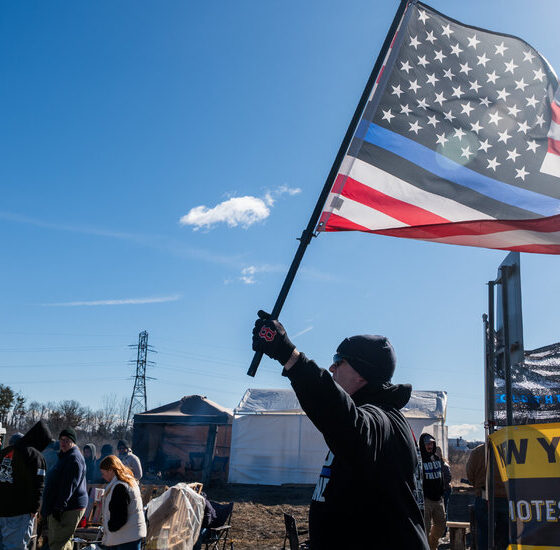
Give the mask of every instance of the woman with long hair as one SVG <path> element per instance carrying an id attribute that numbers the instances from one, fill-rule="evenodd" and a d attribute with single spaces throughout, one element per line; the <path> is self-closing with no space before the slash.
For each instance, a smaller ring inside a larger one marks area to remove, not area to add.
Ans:
<path id="1" fill-rule="evenodd" d="M 131 470 L 122 464 L 119 458 L 110 454 L 101 461 L 100 466 L 101 475 L 108 484 L 105 490 L 102 503 L 103 545 L 114 550 L 140 550 L 142 540 L 146 535 L 146 526 L 144 517 L 142 499 L 138 485 Z"/>

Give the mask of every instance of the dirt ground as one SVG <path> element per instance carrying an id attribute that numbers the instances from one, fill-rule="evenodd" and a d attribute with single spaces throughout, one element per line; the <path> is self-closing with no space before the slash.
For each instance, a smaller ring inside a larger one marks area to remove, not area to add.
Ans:
<path id="1" fill-rule="evenodd" d="M 283 511 L 294 516 L 299 530 L 307 530 L 307 512 L 313 490 L 313 486 L 283 486 L 279 487 L 251 485 L 225 485 L 221 487 L 210 487 L 207 492 L 208 498 L 223 503 L 234 501 L 231 536 L 235 550 L 278 550 L 283 547 L 284 533 Z M 468 505 L 473 502 L 474 496 L 471 491 L 463 487 L 456 487 L 450 499 L 449 520 L 456 521 L 469 521 Z M 302 533 L 299 540 L 304 541 L 308 536 Z M 441 544 L 441 550 L 450 547 Z"/>
<path id="2" fill-rule="evenodd" d="M 236 485 L 225 485 L 221 487 L 212 487 L 208 489 L 207 494 L 208 498 L 222 503 L 235 502 L 232 517 L 232 528 L 230 536 L 236 550 L 277 550 L 282 548 L 285 530 L 283 516 L 283 511 L 295 517 L 298 529 L 307 530 L 307 512 L 313 490 L 313 486 L 282 486 Z M 305 540 L 307 535 L 301 534 L 301 541 Z"/>

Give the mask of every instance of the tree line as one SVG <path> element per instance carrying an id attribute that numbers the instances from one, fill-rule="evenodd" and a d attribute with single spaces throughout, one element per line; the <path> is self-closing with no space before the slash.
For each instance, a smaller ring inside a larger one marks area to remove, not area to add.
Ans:
<path id="1" fill-rule="evenodd" d="M 107 395 L 102 398 L 100 408 L 94 409 L 81 405 L 77 400 L 69 400 L 41 403 L 37 401 L 32 401 L 28 403 L 25 397 L 8 386 L 0 384 L 0 422 L 7 430 L 8 435 L 17 432 L 25 433 L 28 429 L 41 419 L 46 421 L 55 439 L 64 427 L 73 427 L 81 440 L 112 440 L 130 436 L 126 429 L 126 420 L 129 402 L 126 398 L 119 398 L 114 394 Z"/>

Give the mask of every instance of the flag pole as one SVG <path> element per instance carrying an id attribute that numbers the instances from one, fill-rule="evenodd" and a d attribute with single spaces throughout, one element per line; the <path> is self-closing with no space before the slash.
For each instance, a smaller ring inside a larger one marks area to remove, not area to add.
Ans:
<path id="1" fill-rule="evenodd" d="M 324 185 L 308 224 L 299 238 L 300 243 L 271 313 L 271 319 L 278 319 L 304 254 L 310 242 L 324 205 L 359 122 L 384 61 L 398 27 L 408 4 L 415 3 L 416 0 L 401 0 L 396 13 L 361 97 Z M 262 352 L 255 352 L 247 374 L 254 377 L 262 358 Z"/>

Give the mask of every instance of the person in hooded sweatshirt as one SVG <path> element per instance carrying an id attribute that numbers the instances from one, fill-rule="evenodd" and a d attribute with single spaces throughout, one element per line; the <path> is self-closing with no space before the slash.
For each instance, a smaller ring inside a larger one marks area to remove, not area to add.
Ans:
<path id="1" fill-rule="evenodd" d="M 84 445 L 83 452 L 86 468 L 86 480 L 88 484 L 96 483 L 97 473 L 97 469 L 96 446 L 92 443 Z"/>
<path id="2" fill-rule="evenodd" d="M 104 458 L 108 456 L 113 455 L 113 449 L 112 445 L 107 443 L 102 445 L 100 458 L 96 461 L 94 479 L 94 483 L 99 484 L 104 483 L 105 481 L 101 473 L 100 469 L 100 465 Z"/>
<path id="3" fill-rule="evenodd" d="M 446 526 L 446 520 L 445 507 L 443 498 L 445 487 L 443 469 L 443 461 L 436 453 L 436 443 L 434 437 L 427 433 L 422 433 L 419 441 L 422 458 L 423 474 L 424 506 L 425 506 L 424 513 L 425 527 L 431 550 L 437 549 L 439 538 L 443 536 Z"/>
<path id="4" fill-rule="evenodd" d="M 75 530 L 83 516 L 88 503 L 85 460 L 76 444 L 77 435 L 73 428 L 66 428 L 59 434 L 60 450 L 58 461 L 54 468 L 49 472 L 44 495 L 42 513 L 47 518 L 48 526 L 48 541 L 50 550 L 71 550 L 73 546 L 71 540 Z"/>
<path id="5" fill-rule="evenodd" d="M 325 550 L 349 548 L 427 550 L 428 546 L 421 513 L 415 498 L 416 485 L 414 475 L 418 460 L 416 447 L 411 429 L 400 410 L 410 400 L 411 385 L 394 385 L 390 383 L 396 364 L 395 352 L 387 338 L 375 335 L 363 335 L 346 338 L 338 347 L 329 372 L 319 367 L 296 349 L 289 339 L 283 325 L 260 310 L 253 331 L 253 350 L 262 352 L 284 365 L 282 374 L 288 377 L 303 410 L 323 435 L 329 450 L 312 498 L 309 514 L 310 550 Z"/>
<path id="6" fill-rule="evenodd" d="M 0 451 L 0 549 L 22 550 L 27 549 L 33 530 L 35 518 L 40 507 L 40 503 L 43 492 L 46 469 L 45 461 L 41 453 L 52 440 L 49 428 L 43 420 L 37 423 L 24 435 L 18 438 L 11 437 L 10 445 Z"/>

